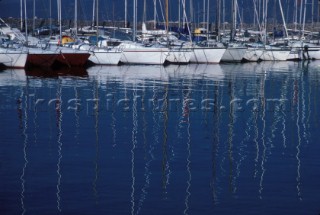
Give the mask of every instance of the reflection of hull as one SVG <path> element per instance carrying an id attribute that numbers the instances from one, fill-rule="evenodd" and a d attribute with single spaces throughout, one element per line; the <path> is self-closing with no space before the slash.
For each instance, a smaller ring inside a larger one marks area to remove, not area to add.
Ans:
<path id="1" fill-rule="evenodd" d="M 166 60 L 171 63 L 183 64 L 189 63 L 192 53 L 191 49 L 171 49 L 168 56 L 167 56 Z"/>
<path id="2" fill-rule="evenodd" d="M 120 61 L 121 55 L 122 57 L 122 52 L 113 50 L 101 49 L 94 49 L 91 53 L 89 60 L 95 64 L 104 65 L 118 65 Z"/>
<path id="3" fill-rule="evenodd" d="M 26 75 L 24 69 L 7 69 L 5 70 L 0 72 L 0 87 L 7 86 L 25 86 L 27 80 Z"/>
<path id="4" fill-rule="evenodd" d="M 72 67 L 74 68 L 63 67 L 58 69 L 44 68 L 34 67 L 30 67 L 32 68 L 27 68 L 25 72 L 27 76 L 43 77 L 44 78 L 52 77 L 67 76 L 75 76 L 84 77 L 88 76 L 86 69 L 85 69 L 81 67 Z"/>
<path id="5" fill-rule="evenodd" d="M 164 67 L 156 65 L 152 66 L 138 65 L 123 65 L 115 67 L 99 66 L 92 66 L 87 69 L 89 77 L 94 77 L 97 81 L 98 79 L 101 83 L 105 83 L 111 80 L 128 84 L 134 84 L 141 83 L 149 81 L 160 81 L 158 82 L 168 81 L 168 75 Z"/>
<path id="6" fill-rule="evenodd" d="M 202 47 L 196 47 L 198 48 L 193 48 L 194 52 L 192 56 L 191 54 L 190 62 L 193 63 L 201 63 L 216 64 L 220 62 L 224 53 L 225 53 L 226 49 L 224 48 L 220 48 Z"/>
<path id="7" fill-rule="evenodd" d="M 6 66 L 6 67 L 15 68 L 24 68 L 25 66 L 28 54 L 22 51 L 12 50 L 0 49 L 0 64 L 2 64 Z"/>
<path id="8" fill-rule="evenodd" d="M 145 66 L 122 66 L 120 69 L 125 72 L 123 74 L 123 79 L 124 83 L 128 83 L 135 84 L 142 83 L 148 81 L 167 82 L 168 80 L 168 75 L 164 67 L 160 66 L 150 66 L 146 68 Z"/>
<path id="9" fill-rule="evenodd" d="M 169 76 L 170 81 L 171 80 L 184 79 L 190 79 L 190 80 L 194 79 L 198 80 L 199 79 L 205 79 L 218 81 L 223 79 L 225 75 L 224 74 L 223 72 L 220 64 L 190 64 L 188 65 L 180 66 L 174 65 L 170 65 L 165 68 Z"/>
<path id="10" fill-rule="evenodd" d="M 225 52 L 221 60 L 221 61 L 226 62 L 241 62 L 243 59 L 246 52 L 247 48 L 243 47 L 229 47 Z"/>

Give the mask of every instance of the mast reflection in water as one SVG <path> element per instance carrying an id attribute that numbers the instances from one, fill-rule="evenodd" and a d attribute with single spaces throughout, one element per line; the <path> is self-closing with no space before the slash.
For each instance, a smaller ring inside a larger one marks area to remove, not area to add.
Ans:
<path id="1" fill-rule="evenodd" d="M 145 66 L 90 67 L 86 70 L 45 71 L 41 70 L 5 70 L 0 72 L 1 118 L 0 140 L 1 214 L 235 214 L 319 214 L 320 170 L 319 144 L 317 140 L 320 118 L 318 110 L 320 106 L 320 68 L 316 62 L 304 63 L 285 62 L 273 63 L 246 63 L 245 64 Z"/>

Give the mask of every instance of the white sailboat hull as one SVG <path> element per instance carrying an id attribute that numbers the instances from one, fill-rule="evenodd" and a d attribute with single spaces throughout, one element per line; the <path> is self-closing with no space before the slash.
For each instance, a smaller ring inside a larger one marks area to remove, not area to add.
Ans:
<path id="1" fill-rule="evenodd" d="M 122 53 L 122 55 L 120 61 L 125 64 L 144 64 L 157 65 L 163 65 L 168 55 L 169 51 L 167 48 L 137 47 L 133 47 L 131 48 L 125 48 Z"/>
<path id="2" fill-rule="evenodd" d="M 192 49 L 171 49 L 168 56 L 167 56 L 166 60 L 171 63 L 181 64 L 185 64 L 190 62 L 190 59 L 193 53 L 191 50 Z"/>
<path id="3" fill-rule="evenodd" d="M 8 50 L 0 48 L 0 64 L 2 64 L 6 66 L 6 67 L 15 68 L 24 68 L 26 64 L 27 56 L 28 58 L 28 53 L 25 52 L 20 50 Z"/>
<path id="4" fill-rule="evenodd" d="M 265 49 L 263 52 L 263 53 L 260 58 L 261 60 L 266 61 L 284 61 L 288 60 L 289 54 L 290 54 L 290 50 L 285 50 L 269 49 Z"/>
<path id="5" fill-rule="evenodd" d="M 301 50 L 294 48 L 292 48 L 289 55 L 288 56 L 287 60 L 292 61 L 296 61 L 301 60 L 303 59 L 302 52 Z"/>
<path id="6" fill-rule="evenodd" d="M 244 57 L 244 60 L 251 62 L 255 62 L 259 61 L 261 56 L 262 56 L 263 52 L 263 50 L 259 48 L 248 48 L 245 53 L 243 59 Z"/>
<path id="7" fill-rule="evenodd" d="M 320 47 L 309 47 L 307 51 L 304 51 L 304 55 L 305 59 L 320 60 Z"/>
<path id="8" fill-rule="evenodd" d="M 216 64 L 221 62 L 222 57 L 226 50 L 225 48 L 220 48 L 202 47 L 196 47 L 198 48 L 193 48 L 193 54 L 191 55 L 190 62 L 193 63 L 199 63 Z"/>
<path id="9" fill-rule="evenodd" d="M 89 60 L 95 64 L 100 65 L 118 65 L 120 61 L 122 54 L 122 52 L 114 50 L 100 49 L 96 49 L 91 52 L 89 52 L 90 54 Z"/>
<path id="10" fill-rule="evenodd" d="M 226 62 L 240 62 L 242 61 L 247 50 L 247 48 L 241 47 L 228 47 L 223 56 L 221 60 L 221 61 Z"/>

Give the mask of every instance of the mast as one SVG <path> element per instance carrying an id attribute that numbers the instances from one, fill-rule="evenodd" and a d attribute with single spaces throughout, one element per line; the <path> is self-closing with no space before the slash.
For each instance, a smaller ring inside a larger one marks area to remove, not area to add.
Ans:
<path id="1" fill-rule="evenodd" d="M 96 41 L 96 45 L 98 46 L 99 32 L 99 2 L 100 1 L 96 0 L 96 39 L 97 37 Z"/>
<path id="2" fill-rule="evenodd" d="M 51 0 L 49 2 L 49 19 L 50 33 L 50 37 L 52 34 L 52 7 L 51 9 L 52 4 Z"/>
<path id="3" fill-rule="evenodd" d="M 216 37 L 217 41 L 220 41 L 220 25 L 221 19 L 220 21 L 221 13 L 220 15 L 221 7 L 221 0 L 217 0 L 217 6 L 216 10 L 217 8 L 216 15 Z M 208 9 L 207 27 L 207 31 L 209 34 L 209 0 L 208 1 L 208 6 L 207 11 Z"/>
<path id="4" fill-rule="evenodd" d="M 282 17 L 283 21 L 283 23 L 285 30 L 286 36 L 288 39 L 288 33 L 286 23 L 283 12 L 282 3 L 281 5 L 281 0 L 279 0 L 279 4 Z"/>
<path id="5" fill-rule="evenodd" d="M 154 29 L 156 29 L 156 22 L 157 16 L 156 18 L 157 14 L 157 7 L 156 0 L 154 0 Z"/>
<path id="6" fill-rule="evenodd" d="M 209 18 L 210 20 L 209 12 L 210 4 L 210 0 L 208 0 L 207 11 L 207 32 L 209 37 L 209 25 L 210 21 Z"/>
<path id="7" fill-rule="evenodd" d="M 225 26 L 226 28 L 225 23 L 225 0 L 222 0 L 223 7 L 222 14 L 223 29 L 223 33 L 225 34 Z"/>
<path id="8" fill-rule="evenodd" d="M 94 26 L 95 20 L 95 11 L 96 9 L 95 4 L 95 0 L 93 0 L 93 7 L 92 20 L 92 26 Z"/>
<path id="9" fill-rule="evenodd" d="M 233 19 L 233 24 L 234 34 L 237 28 L 237 15 L 238 9 L 237 11 L 238 7 L 238 3 L 237 0 L 234 0 L 234 6 L 233 10 L 234 12 L 233 17 L 234 21 Z"/>
<path id="10" fill-rule="evenodd" d="M 203 23 L 207 22 L 206 21 L 206 0 L 203 0 Z"/>
<path id="11" fill-rule="evenodd" d="M 320 2 L 318 2 L 318 6 L 317 19 L 317 25 L 319 23 L 320 9 Z"/>
<path id="12" fill-rule="evenodd" d="M 268 43 L 267 42 L 267 25 L 268 9 L 268 0 L 264 0 L 264 10 L 263 12 L 264 16 L 263 14 L 264 18 L 264 44 Z"/>
<path id="13" fill-rule="evenodd" d="M 298 13 L 297 4 L 297 0 L 295 0 L 294 9 L 294 21 L 295 31 L 297 31 L 297 19 Z"/>
<path id="14" fill-rule="evenodd" d="M 33 0 L 33 35 L 35 32 L 35 0 Z"/>
<path id="15" fill-rule="evenodd" d="M 56 1 L 58 2 L 58 14 L 59 28 L 60 43 L 61 46 L 62 44 L 62 27 L 61 12 L 61 0 Z"/>
<path id="16" fill-rule="evenodd" d="M 137 26 L 136 20 L 137 22 L 136 16 L 137 16 L 136 12 L 137 14 L 137 8 L 136 10 L 137 4 L 137 0 L 133 0 L 133 41 L 137 40 L 136 39 L 136 31 L 137 27 L 136 24 Z"/>
<path id="17" fill-rule="evenodd" d="M 314 0 L 312 0 L 312 10 L 311 15 L 312 19 L 311 20 L 312 28 L 313 30 L 314 24 Z"/>
<path id="18" fill-rule="evenodd" d="M 302 35 L 303 37 L 305 32 L 305 28 L 306 14 L 306 8 L 307 2 L 305 2 L 303 6 L 304 10 L 303 18 L 302 29 Z"/>
<path id="19" fill-rule="evenodd" d="M 22 32 L 23 26 L 23 0 L 20 0 L 20 26 Z"/>
<path id="20" fill-rule="evenodd" d="M 234 27 L 235 23 L 235 13 L 236 13 L 235 9 L 236 5 L 235 4 L 236 0 L 232 0 L 232 17 L 231 26 L 230 37 L 230 41 L 233 41 L 234 37 L 234 33 L 235 29 Z"/>
<path id="21" fill-rule="evenodd" d="M 124 27 L 127 28 L 128 27 L 127 24 L 127 0 L 125 0 L 125 22 Z"/>
<path id="22" fill-rule="evenodd" d="M 194 11 L 193 13 L 193 0 L 190 0 L 190 6 L 189 4 L 190 8 L 190 25 L 191 29 L 193 29 L 192 24 L 194 20 L 193 19 L 194 15 L 193 17 L 194 13 L 193 15 Z"/>
<path id="23" fill-rule="evenodd" d="M 303 10 L 304 0 L 301 0 L 300 3 L 300 10 L 299 23 L 300 37 L 302 36 L 302 31 L 301 33 L 302 29 L 302 22 Z"/>
<path id="24" fill-rule="evenodd" d="M 169 26 L 169 13 L 168 9 L 169 5 L 168 7 L 169 3 L 168 0 L 166 0 L 165 3 L 165 7 L 166 15 L 165 13 L 166 17 L 166 32 L 168 38 Z"/>
<path id="25" fill-rule="evenodd" d="M 218 15 L 218 31 L 219 35 L 218 33 L 219 42 L 221 39 L 221 33 L 220 35 L 221 27 L 221 16 L 222 4 L 222 0 L 219 0 Z"/>
<path id="26" fill-rule="evenodd" d="M 145 24 L 146 21 L 146 6 L 147 8 L 146 4 L 146 0 L 144 0 L 143 13 L 143 19 L 142 19 Z"/>
<path id="27" fill-rule="evenodd" d="M 28 30 L 27 17 L 26 2 L 26 0 L 24 0 L 24 7 L 25 21 L 25 31 L 26 45 L 28 45 Z"/>
<path id="28" fill-rule="evenodd" d="M 183 22 L 183 28 L 185 28 L 186 18 L 186 11 L 185 0 L 182 0 L 183 14 L 183 20 L 182 18 Z"/>
<path id="29" fill-rule="evenodd" d="M 180 30 L 181 27 L 181 0 L 178 0 L 178 26 Z"/>
<path id="30" fill-rule="evenodd" d="M 78 27 L 77 27 L 78 13 L 78 0 L 75 0 L 75 13 L 74 22 L 75 34 L 77 37 L 77 31 Z"/>
<path id="31" fill-rule="evenodd" d="M 258 13 L 259 23 L 261 23 L 261 21 L 263 18 L 261 15 L 261 9 L 263 9 L 261 6 L 262 3 L 263 5 L 263 2 L 260 2 L 265 0 L 258 0 Z"/>

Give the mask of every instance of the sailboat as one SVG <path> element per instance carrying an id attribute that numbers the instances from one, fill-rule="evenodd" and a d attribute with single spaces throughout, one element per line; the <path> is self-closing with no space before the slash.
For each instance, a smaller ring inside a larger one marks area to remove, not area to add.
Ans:
<path id="1" fill-rule="evenodd" d="M 2 57 L 0 57 L 3 64 L 9 67 L 24 67 L 30 65 L 38 66 L 43 67 L 50 67 L 54 62 L 58 55 L 52 51 L 50 51 L 36 47 L 29 47 L 30 38 L 28 37 L 27 32 L 24 36 L 19 29 L 12 28 L 8 25 L 0 18 L 0 22 L 2 25 L 0 31 L 5 35 L 10 36 L 10 44 L 9 44 L 11 48 L 1 48 L 0 52 Z M 26 6 L 26 2 L 24 6 L 25 8 L 25 19 L 27 19 Z M 26 33 L 28 28 L 27 23 L 25 23 Z M 39 41 L 37 38 L 33 38 L 34 40 Z M 19 41 L 18 42 L 13 41 Z M 22 12 L 22 7 L 21 10 Z"/>
<path id="2" fill-rule="evenodd" d="M 255 59 L 255 55 L 259 56 L 260 55 L 259 59 L 265 61 L 285 61 L 293 57 L 290 55 L 291 51 L 291 47 L 277 47 L 269 45 L 267 45 L 267 27 L 268 7 L 268 2 L 269 1 L 265 0 L 263 2 L 263 19 L 261 29 L 262 29 L 261 34 L 262 39 L 263 43 L 263 46 L 259 47 L 255 47 L 253 51 L 254 54 L 252 56 L 252 50 L 249 49 L 250 53 L 248 58 L 250 61 L 250 57 L 254 57 L 252 58 Z M 281 2 L 279 1 L 280 8 L 282 8 L 281 6 Z M 255 8 L 255 13 L 257 13 L 256 10 Z M 244 57 L 247 59 L 247 56 Z"/>
<path id="3" fill-rule="evenodd" d="M 122 55 L 122 50 L 118 48 L 106 46 L 107 47 L 102 46 L 102 42 L 98 40 L 99 36 L 99 23 L 98 19 L 99 9 L 99 4 L 98 0 L 96 0 L 96 17 L 97 37 L 97 42 L 96 46 L 90 48 L 89 51 L 90 55 L 89 60 L 95 64 L 104 65 L 118 65 L 120 61 L 120 59 Z"/>
<path id="4" fill-rule="evenodd" d="M 224 62 L 240 62 L 242 61 L 247 50 L 247 47 L 239 43 L 235 43 L 231 40 L 235 39 L 233 37 L 233 35 L 236 29 L 237 17 L 237 11 L 238 7 L 237 0 L 233 0 L 232 3 L 232 26 L 231 32 L 230 41 L 224 54 L 222 57 L 221 61 Z M 218 1 L 219 6 L 217 7 L 219 16 L 220 18 L 220 1 Z M 218 30 L 220 27 L 220 23 L 219 21 L 217 28 Z"/>
<path id="5" fill-rule="evenodd" d="M 6 67 L 13 68 L 23 68 L 25 67 L 28 54 L 28 52 L 24 51 L 20 49 L 20 50 L 5 48 L 0 47 L 0 64 L 2 64 Z"/>
<path id="6" fill-rule="evenodd" d="M 14 68 L 23 68 L 25 67 L 28 54 L 28 52 L 20 48 L 5 48 L 0 46 L 0 64 L 2 64 L 7 67 Z M 0 32 L 2 32 L 2 28 L 3 28 L 1 24 L 4 24 L 4 27 L 10 29 L 10 28 L 0 17 Z"/>
<path id="7" fill-rule="evenodd" d="M 225 47 L 220 43 L 210 40 L 209 41 L 209 36 L 207 40 L 208 41 L 203 41 L 202 43 L 195 45 L 194 44 L 192 48 L 193 50 L 193 54 L 190 59 L 191 64 L 192 63 L 202 63 L 215 64 L 220 63 L 221 60 L 226 50 L 226 47 Z M 209 33 L 209 13 L 207 13 L 207 33 Z M 208 3 L 207 7 L 209 8 L 209 0 Z"/>
<path id="8" fill-rule="evenodd" d="M 174 35 L 170 35 L 169 32 L 169 4 L 168 0 L 165 1 L 166 21 L 166 35 L 162 38 L 166 44 L 165 44 L 169 49 L 170 50 L 166 60 L 170 63 L 179 64 L 186 64 L 190 62 L 191 55 L 193 54 L 190 43 L 186 43 L 185 41 L 181 41 L 176 37 Z"/>
<path id="9" fill-rule="evenodd" d="M 159 44 L 149 45 L 145 45 L 141 43 L 136 42 L 137 22 L 137 0 L 133 0 L 133 36 L 132 41 L 125 41 L 120 44 L 119 47 L 123 50 L 122 55 L 120 60 L 122 63 L 129 64 L 144 64 L 163 65 L 169 53 L 169 49 L 165 47 L 160 46 Z"/>
<path id="10" fill-rule="evenodd" d="M 192 47 L 193 51 L 193 55 L 191 56 L 190 61 L 192 63 L 201 63 L 216 64 L 220 63 L 221 60 L 226 50 L 227 49 L 223 46 L 219 46 L 218 44 L 210 44 L 210 42 L 207 43 L 202 46 L 196 45 L 195 45 Z"/>
<path id="11" fill-rule="evenodd" d="M 61 0 L 57 0 L 58 6 L 58 10 L 59 30 L 60 34 L 59 35 L 59 42 L 57 45 L 53 45 L 48 43 L 43 47 L 42 48 L 42 52 L 39 53 L 44 54 L 50 54 L 50 59 L 48 59 L 48 63 L 43 65 L 48 66 L 52 66 L 53 64 L 71 67 L 77 67 L 84 66 L 87 62 L 90 55 L 87 50 L 74 49 L 70 47 L 61 46 L 62 44 L 62 38 L 61 13 Z M 40 51 L 39 50 L 35 50 L 35 54 L 36 54 Z"/>

